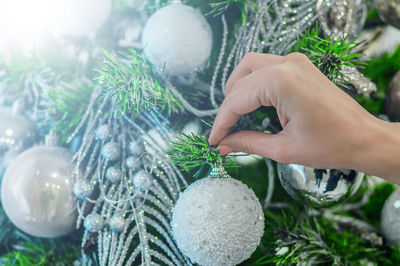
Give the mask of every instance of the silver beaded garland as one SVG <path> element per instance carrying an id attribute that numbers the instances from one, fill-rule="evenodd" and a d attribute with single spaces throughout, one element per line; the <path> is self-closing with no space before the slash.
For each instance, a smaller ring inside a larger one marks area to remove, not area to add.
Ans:
<path id="1" fill-rule="evenodd" d="M 118 182 L 122 179 L 123 175 L 123 171 L 115 166 L 110 166 L 106 171 L 105 177 L 110 181 L 113 183 L 117 183 Z"/>
<path id="2" fill-rule="evenodd" d="M 152 176 L 146 171 L 142 170 L 140 171 L 134 175 L 134 184 L 135 188 L 141 191 L 145 191 L 149 189 L 152 184 L 152 180 L 153 180 Z"/>
<path id="3" fill-rule="evenodd" d="M 84 226 L 87 231 L 95 233 L 103 229 L 104 225 L 104 220 L 101 215 L 95 213 L 91 213 L 93 214 L 90 214 L 86 217 L 84 222 Z"/>
<path id="4" fill-rule="evenodd" d="M 102 156 L 107 160 L 112 161 L 116 161 L 120 156 L 120 147 L 118 143 L 114 142 L 111 141 L 111 142 L 106 143 L 103 147 L 101 151 Z"/>

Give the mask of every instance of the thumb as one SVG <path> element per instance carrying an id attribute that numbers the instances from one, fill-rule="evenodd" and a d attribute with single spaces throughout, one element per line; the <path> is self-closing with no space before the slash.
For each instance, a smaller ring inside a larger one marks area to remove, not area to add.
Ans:
<path id="1" fill-rule="evenodd" d="M 290 155 L 290 147 L 288 138 L 281 132 L 277 134 L 272 134 L 256 131 L 240 131 L 231 134 L 225 137 L 219 144 L 218 148 L 222 155 L 226 155 L 233 152 L 243 152 L 249 154 L 253 154 L 258 155 L 272 159 L 276 161 L 283 162 L 287 162 Z"/>

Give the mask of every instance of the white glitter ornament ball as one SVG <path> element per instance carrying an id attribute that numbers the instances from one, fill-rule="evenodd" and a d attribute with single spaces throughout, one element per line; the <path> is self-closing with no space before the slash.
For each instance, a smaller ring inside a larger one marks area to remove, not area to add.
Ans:
<path id="1" fill-rule="evenodd" d="M 391 245 L 396 246 L 400 246 L 400 226 L 399 228 L 400 220 L 400 189 L 397 189 L 386 201 L 383 208 L 381 215 L 381 230 L 387 242 Z"/>
<path id="2" fill-rule="evenodd" d="M 144 29 L 142 39 L 145 54 L 156 67 L 159 72 L 164 70 L 171 75 L 181 75 L 190 73 L 202 67 L 209 57 L 211 53 L 212 45 L 212 32 L 210 26 L 204 17 L 200 12 L 189 6 L 178 3 L 174 3 L 159 10 L 151 16 Z"/>
<path id="3" fill-rule="evenodd" d="M 39 146 L 30 149 L 20 154 L 9 166 L 6 171 L 2 181 L 1 192 L 1 201 L 8 218 L 13 222 L 16 227 L 33 236 L 50 238 L 62 236 L 74 231 L 76 219 L 75 197 L 73 191 L 74 182 L 72 175 L 75 165 L 71 162 L 73 155 L 69 150 L 58 147 Z"/>
<path id="4" fill-rule="evenodd" d="M 235 265 L 240 263 L 250 257 L 259 244 L 264 231 L 264 217 L 261 205 L 253 191 L 249 189 L 246 185 L 237 180 L 230 178 L 212 178 L 208 177 L 194 183 L 185 190 L 180 196 L 174 208 L 171 223 L 174 237 L 180 250 L 195 263 L 202 265 Z"/>

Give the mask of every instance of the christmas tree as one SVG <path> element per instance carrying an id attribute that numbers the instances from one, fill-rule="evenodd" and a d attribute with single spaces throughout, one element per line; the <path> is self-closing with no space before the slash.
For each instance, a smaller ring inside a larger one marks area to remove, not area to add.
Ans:
<path id="1" fill-rule="evenodd" d="M 400 265 L 400 195 L 395 186 L 379 178 L 352 170 L 334 169 L 318 169 L 292 164 L 287 165 L 253 155 L 235 153 L 223 156 L 207 140 L 216 114 L 224 98 L 226 82 L 232 70 L 252 53 L 268 53 L 284 56 L 294 52 L 304 53 L 324 75 L 380 119 L 396 122 L 400 119 L 399 83 L 400 56 L 400 15 L 392 11 L 400 8 L 398 1 L 336 0 L 329 1 L 317 0 L 119 0 L 51 1 L 3 0 L 0 4 L 0 265 L 272 265 L 277 264 Z M 234 131 L 246 129 L 278 133 L 281 127 L 275 108 L 263 107 L 239 119 Z"/>

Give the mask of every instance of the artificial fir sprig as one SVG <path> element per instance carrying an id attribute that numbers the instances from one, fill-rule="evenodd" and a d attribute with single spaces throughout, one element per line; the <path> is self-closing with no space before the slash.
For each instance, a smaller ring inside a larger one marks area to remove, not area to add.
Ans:
<path id="1" fill-rule="evenodd" d="M 363 54 L 355 52 L 357 47 L 361 44 L 356 42 L 356 40 L 350 40 L 346 37 L 340 38 L 333 40 L 324 34 L 321 35 L 318 25 L 314 28 L 307 31 L 301 36 L 299 40 L 292 48 L 292 52 L 300 52 L 306 55 L 320 70 L 323 74 L 327 76 L 330 80 L 338 85 L 344 86 L 341 71 L 344 66 L 360 66 L 364 64 L 358 59 Z"/>
<path id="2" fill-rule="evenodd" d="M 110 95 L 116 98 L 117 110 L 120 114 L 130 113 L 133 117 L 136 113 L 141 113 L 152 108 L 162 111 L 166 110 L 169 114 L 178 110 L 180 104 L 173 94 L 171 93 L 160 83 L 152 69 L 151 64 L 145 59 L 143 55 L 138 53 L 132 49 L 128 54 L 112 55 L 104 50 L 104 57 L 103 66 L 94 70 L 98 73 L 96 78 L 97 84 L 102 87 L 106 95 Z"/>
<path id="3" fill-rule="evenodd" d="M 224 161 L 224 157 L 220 155 L 220 154 L 217 148 L 208 144 L 206 137 L 202 136 L 198 136 L 193 134 L 189 135 L 184 134 L 176 140 L 171 142 L 172 146 L 168 153 L 171 160 L 174 164 L 179 166 L 182 170 L 187 171 L 194 170 L 192 169 L 198 170 L 195 175 L 196 177 L 200 175 L 206 168 L 209 172 L 215 165 L 220 164 Z"/>

